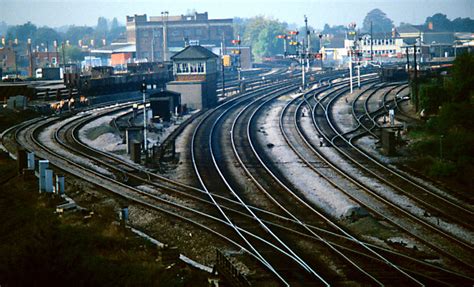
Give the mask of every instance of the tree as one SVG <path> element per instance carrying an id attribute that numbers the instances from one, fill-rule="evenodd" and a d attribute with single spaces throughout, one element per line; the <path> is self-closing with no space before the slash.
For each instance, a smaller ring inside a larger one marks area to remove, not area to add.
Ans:
<path id="1" fill-rule="evenodd" d="M 474 32 L 474 20 L 469 18 L 457 18 L 452 21 L 452 25 L 455 32 Z"/>
<path id="2" fill-rule="evenodd" d="M 96 33 L 101 36 L 104 38 L 108 30 L 108 26 L 107 19 L 103 17 L 99 17 L 98 20 L 96 28 Z"/>
<path id="3" fill-rule="evenodd" d="M 278 35 L 287 33 L 288 24 L 280 21 L 262 16 L 257 16 L 246 20 L 242 22 L 243 32 L 243 36 L 242 43 L 245 45 L 251 45 L 253 54 L 256 59 L 260 59 L 266 56 L 270 56 L 283 53 L 283 45 L 280 39 L 277 38 Z"/>
<path id="4" fill-rule="evenodd" d="M 37 29 L 33 40 L 33 45 L 39 45 L 40 43 L 44 43 L 49 42 L 51 46 L 52 45 L 54 40 L 58 40 L 58 42 L 61 38 L 61 35 L 53 29 L 45 26 Z"/>
<path id="5" fill-rule="evenodd" d="M 84 40 L 91 39 L 94 31 L 93 28 L 85 26 L 70 26 L 65 35 L 65 39 L 70 41 L 72 45 L 77 45 L 79 39 L 80 40 Z"/>
<path id="6" fill-rule="evenodd" d="M 65 49 L 65 59 L 67 63 L 73 62 L 71 63 L 77 62 L 83 59 L 84 55 L 84 54 L 80 48 L 76 46 L 66 46 Z"/>
<path id="7" fill-rule="evenodd" d="M 365 32 L 370 32 L 371 28 L 371 21 L 372 23 L 372 28 L 374 33 L 381 33 L 379 32 L 386 33 L 391 32 L 393 25 L 393 21 L 386 16 L 386 14 L 379 9 L 373 9 L 368 13 L 364 19 L 363 24 L 363 28 L 361 29 Z"/>
<path id="8" fill-rule="evenodd" d="M 13 40 L 16 38 L 21 42 L 26 42 L 28 38 L 33 39 L 37 29 L 36 25 L 35 25 L 30 22 L 28 22 L 22 25 L 18 25 L 9 27 L 7 31 L 7 36 L 8 40 Z"/>
<path id="9" fill-rule="evenodd" d="M 451 31 L 453 30 L 453 26 L 451 21 L 449 20 L 445 14 L 437 13 L 432 16 L 428 17 L 425 21 L 425 25 L 427 25 L 432 22 L 433 28 L 433 29 L 438 30 L 447 31 Z"/>
<path id="10" fill-rule="evenodd" d="M 451 101 L 456 102 L 464 102 L 464 103 L 472 101 L 474 98 L 474 55 L 469 53 L 465 53 L 460 55 L 455 59 L 453 67 L 451 69 L 451 80 L 447 84 L 447 89 L 451 97 Z"/>
<path id="11" fill-rule="evenodd" d="M 110 28 L 110 32 L 111 31 L 115 30 L 119 28 L 119 24 L 117 19 L 115 16 L 111 22 Z"/>
<path id="12" fill-rule="evenodd" d="M 7 32 L 8 28 L 8 26 L 6 22 L 2 21 L 0 23 L 0 34 L 1 36 L 5 36 Z"/>
<path id="13" fill-rule="evenodd" d="M 110 42 L 120 37 L 125 31 L 125 26 L 121 26 L 118 21 L 117 18 L 113 18 L 113 19 L 110 26 L 110 30 L 106 37 L 109 42 Z"/>
<path id="14" fill-rule="evenodd" d="M 330 34 L 334 35 L 341 34 L 345 34 L 347 30 L 347 28 L 346 27 L 342 25 L 338 25 L 332 26 L 332 27 L 327 24 L 325 24 L 323 29 L 322 34 Z"/>

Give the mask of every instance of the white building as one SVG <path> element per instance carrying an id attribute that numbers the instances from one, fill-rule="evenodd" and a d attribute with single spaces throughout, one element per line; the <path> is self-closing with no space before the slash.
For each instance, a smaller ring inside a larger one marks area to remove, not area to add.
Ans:
<path id="1" fill-rule="evenodd" d="M 403 58 L 405 53 L 404 49 L 405 45 L 403 39 L 398 37 L 393 37 L 389 34 L 375 34 L 372 40 L 370 34 L 365 34 L 360 36 L 360 41 L 357 41 L 355 48 L 354 45 L 354 40 L 345 40 L 345 48 L 349 50 L 352 47 L 360 54 L 362 59 L 367 60 L 371 58 L 371 51 L 372 51 L 374 59 L 393 58 Z"/>

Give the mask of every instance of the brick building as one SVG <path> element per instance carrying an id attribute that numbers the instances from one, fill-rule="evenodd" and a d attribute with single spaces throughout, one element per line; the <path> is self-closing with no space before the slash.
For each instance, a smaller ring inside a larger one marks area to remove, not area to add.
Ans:
<path id="1" fill-rule="evenodd" d="M 233 19 L 209 19 L 207 11 L 203 13 L 195 13 L 192 15 L 168 16 L 151 16 L 149 20 L 146 15 L 127 16 L 126 23 L 127 42 L 136 44 L 136 55 L 137 59 L 146 59 L 149 61 L 158 61 L 169 60 L 172 55 L 169 50 L 176 50 L 177 46 L 181 48 L 185 46 L 185 42 L 194 43 L 201 45 L 219 46 L 224 37 L 226 45 L 230 45 L 233 35 Z M 166 53 L 164 53 L 163 34 L 167 40 L 166 45 Z"/>
<path id="2" fill-rule="evenodd" d="M 5 72 L 10 71 L 14 71 L 15 67 L 15 58 L 16 54 L 14 50 L 11 46 L 6 46 L 2 48 L 0 48 L 0 68 Z"/>
<path id="3" fill-rule="evenodd" d="M 34 51 L 33 53 L 32 51 L 33 63 L 34 67 L 36 68 L 55 67 L 59 67 L 61 63 L 60 53 L 55 51 Z"/>

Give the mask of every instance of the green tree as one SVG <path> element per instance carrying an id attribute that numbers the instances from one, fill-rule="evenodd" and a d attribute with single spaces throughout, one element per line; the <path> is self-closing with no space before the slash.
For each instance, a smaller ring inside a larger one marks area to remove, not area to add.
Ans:
<path id="1" fill-rule="evenodd" d="M 368 13 L 364 19 L 363 24 L 363 28 L 361 29 L 365 32 L 370 32 L 371 26 L 371 21 L 372 23 L 372 28 L 374 33 L 378 33 L 381 32 L 385 33 L 390 32 L 393 26 L 393 21 L 387 17 L 387 16 L 384 12 L 379 9 L 373 9 Z"/>
<path id="2" fill-rule="evenodd" d="M 280 21 L 262 16 L 256 16 L 245 21 L 243 25 L 243 45 L 251 45 L 253 54 L 256 60 L 260 60 L 262 57 L 275 55 L 283 53 L 283 45 L 280 39 L 277 38 L 278 35 L 287 33 L 288 24 Z"/>
<path id="3" fill-rule="evenodd" d="M 474 32 L 474 20 L 469 18 L 457 18 L 452 21 L 453 28 L 455 32 Z"/>
<path id="4" fill-rule="evenodd" d="M 110 42 L 122 36 L 125 32 L 125 26 L 119 24 L 117 18 L 113 18 L 113 19 L 110 26 L 110 30 L 106 38 Z"/>
<path id="5" fill-rule="evenodd" d="M 98 20 L 95 32 L 97 36 L 101 38 L 105 38 L 108 31 L 108 26 L 107 19 L 103 17 L 99 17 Z"/>
<path id="6" fill-rule="evenodd" d="M 444 103 L 449 100 L 448 99 L 446 92 L 440 84 L 435 81 L 434 83 L 421 84 L 419 88 L 420 105 L 423 110 L 429 114 L 434 114 L 438 112 L 438 108 Z"/>
<path id="7" fill-rule="evenodd" d="M 7 40 L 13 40 L 16 38 L 21 42 L 25 43 L 26 42 L 28 38 L 33 39 L 37 29 L 36 25 L 35 25 L 30 22 L 28 22 L 22 25 L 18 25 L 9 27 L 7 31 Z"/>
<path id="8" fill-rule="evenodd" d="M 433 25 L 433 29 L 440 30 L 448 31 L 452 31 L 453 30 L 453 26 L 451 21 L 449 20 L 445 14 L 437 13 L 432 16 L 428 17 L 425 21 L 425 25 L 427 25 L 430 23 L 434 24 Z"/>
<path id="9" fill-rule="evenodd" d="M 328 26 L 330 25 L 326 23 L 324 26 L 322 33 L 325 34 L 331 34 L 335 35 L 340 34 L 345 34 L 348 28 L 343 25 L 337 25 L 330 27 L 332 26 Z"/>
<path id="10" fill-rule="evenodd" d="M 72 26 L 70 27 L 69 27 L 65 35 L 65 39 L 70 41 L 72 45 L 77 45 L 79 39 L 80 40 L 87 40 L 92 38 L 92 35 L 94 31 L 93 28 L 85 26 Z"/>
<path id="11" fill-rule="evenodd" d="M 65 47 L 65 54 L 66 62 L 69 63 L 74 63 L 79 61 L 83 59 L 84 55 L 84 54 L 80 48 L 76 46 L 67 46 L 69 47 Z"/>
<path id="12" fill-rule="evenodd" d="M 40 43 L 44 43 L 49 42 L 51 46 L 52 45 L 54 40 L 58 40 L 58 41 L 62 38 L 60 34 L 53 29 L 45 26 L 37 29 L 35 35 L 34 34 L 33 44 L 35 45 L 39 45 Z"/>
<path id="13" fill-rule="evenodd" d="M 5 36 L 7 32 L 8 28 L 8 24 L 6 22 L 2 21 L 0 23 L 0 34 L 1 36 Z"/>
<path id="14" fill-rule="evenodd" d="M 471 102 L 474 98 L 474 55 L 469 53 L 463 53 L 456 58 L 453 66 L 450 72 L 451 74 L 451 79 L 446 84 L 449 95 L 450 94 L 452 102 Z"/>

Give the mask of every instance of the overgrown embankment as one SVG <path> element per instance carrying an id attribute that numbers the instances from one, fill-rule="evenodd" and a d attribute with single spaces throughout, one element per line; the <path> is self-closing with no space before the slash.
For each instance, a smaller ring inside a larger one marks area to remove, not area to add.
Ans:
<path id="1" fill-rule="evenodd" d="M 410 139 L 409 152 L 409 164 L 428 176 L 436 178 L 448 183 L 454 189 L 464 192 L 466 196 L 472 197 L 471 193 L 474 188 L 474 135 L 473 131 L 474 123 L 474 54 L 463 54 L 456 59 L 453 66 L 446 75 L 428 79 L 422 79 L 418 84 L 418 92 L 420 107 L 428 117 L 425 123 L 413 129 L 409 134 Z"/>

